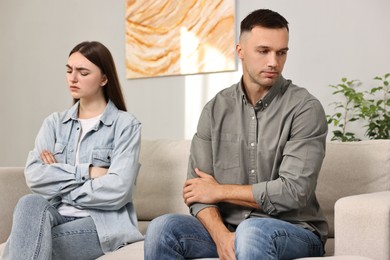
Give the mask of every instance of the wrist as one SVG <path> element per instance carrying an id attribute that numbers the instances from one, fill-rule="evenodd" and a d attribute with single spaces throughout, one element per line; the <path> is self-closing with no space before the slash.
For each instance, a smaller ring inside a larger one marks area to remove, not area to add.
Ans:
<path id="1" fill-rule="evenodd" d="M 227 185 L 221 184 L 220 183 L 216 191 L 216 196 L 217 202 L 223 202 L 227 199 L 226 197 L 227 191 L 228 193 Z"/>

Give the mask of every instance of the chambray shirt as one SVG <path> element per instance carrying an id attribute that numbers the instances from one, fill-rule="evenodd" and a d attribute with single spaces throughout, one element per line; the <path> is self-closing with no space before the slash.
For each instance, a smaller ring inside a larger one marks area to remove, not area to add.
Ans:
<path id="1" fill-rule="evenodd" d="M 53 206 L 58 206 L 61 201 L 78 208 L 88 210 L 96 226 L 102 249 L 105 253 L 115 250 L 124 244 L 142 240 L 143 236 L 138 230 L 137 219 L 132 197 L 138 172 L 140 167 L 139 160 L 141 129 L 141 123 L 129 113 L 119 110 L 110 100 L 101 117 L 99 124 L 86 134 L 80 144 L 79 157 L 79 165 L 75 166 L 77 145 L 80 134 L 80 124 L 77 118 L 79 102 L 68 110 L 60 113 L 53 113 L 45 119 L 35 141 L 35 148 L 29 154 L 25 169 L 25 175 L 27 184 L 33 192 L 41 195 L 52 202 Z M 89 178 L 89 166 L 105 167 L 109 169 L 107 175 L 94 179 Z M 53 153 L 57 163 L 51 164 L 44 164 L 39 155 L 44 149 Z"/>
<path id="2" fill-rule="evenodd" d="M 243 85 L 242 81 L 220 92 L 204 106 L 198 125 L 197 132 L 193 137 L 189 161 L 188 178 L 198 177 L 194 171 L 196 167 L 203 171 L 212 175 L 219 183 L 249 185 L 253 185 L 253 195 L 261 210 L 244 207 L 226 203 L 215 205 L 196 203 L 190 206 L 190 211 L 194 216 L 201 210 L 207 207 L 218 207 L 224 221 L 228 224 L 237 225 L 242 221 L 250 217 L 269 217 L 284 220 L 303 227 L 317 233 L 325 243 L 328 232 L 328 226 L 326 220 L 317 200 L 315 192 L 318 177 L 325 153 L 325 146 L 327 131 L 327 123 L 324 111 L 319 101 L 306 90 L 295 85 L 281 76 L 263 99 L 259 100 L 254 107 L 249 103 L 243 90 Z"/>

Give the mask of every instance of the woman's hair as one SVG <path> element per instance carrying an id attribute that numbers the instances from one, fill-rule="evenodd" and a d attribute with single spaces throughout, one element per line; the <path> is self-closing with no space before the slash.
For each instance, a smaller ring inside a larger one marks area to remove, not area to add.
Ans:
<path id="1" fill-rule="evenodd" d="M 289 31 L 288 23 L 286 19 L 278 13 L 271 10 L 265 9 L 258 9 L 249 14 L 244 20 L 242 20 L 240 27 L 240 33 L 251 31 L 254 27 L 259 26 L 266 28 L 272 29 L 276 29 L 285 28 Z"/>
<path id="2" fill-rule="evenodd" d="M 125 102 L 123 96 L 114 61 L 110 52 L 104 45 L 99 42 L 93 41 L 85 41 L 75 46 L 71 51 L 69 56 L 76 52 L 80 53 L 86 58 L 98 67 L 99 67 L 101 71 L 107 78 L 107 82 L 105 86 L 103 86 L 103 91 L 106 101 L 111 100 L 116 106 L 119 110 L 127 111 Z M 74 103 L 78 101 L 77 99 L 74 99 Z"/>

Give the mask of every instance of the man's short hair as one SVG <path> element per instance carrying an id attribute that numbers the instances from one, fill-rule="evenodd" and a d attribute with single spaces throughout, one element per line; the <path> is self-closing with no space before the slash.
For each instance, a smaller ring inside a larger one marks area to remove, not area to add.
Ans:
<path id="1" fill-rule="evenodd" d="M 252 30 L 254 27 L 259 26 L 266 28 L 274 29 L 285 28 L 289 31 L 288 22 L 285 18 L 278 13 L 268 9 L 258 9 L 249 14 L 247 17 L 242 20 L 240 28 L 240 35 L 244 32 L 248 32 Z"/>

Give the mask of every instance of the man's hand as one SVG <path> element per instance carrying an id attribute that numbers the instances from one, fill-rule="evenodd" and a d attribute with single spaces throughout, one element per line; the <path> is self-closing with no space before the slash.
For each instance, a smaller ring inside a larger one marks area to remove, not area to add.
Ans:
<path id="1" fill-rule="evenodd" d="M 194 203 L 198 203 L 213 204 L 221 202 L 224 202 L 242 206 L 256 209 L 260 209 L 260 207 L 256 202 L 253 196 L 252 185 L 225 184 L 221 184 L 216 181 L 215 178 L 208 174 L 203 172 L 196 168 L 195 171 L 199 178 L 188 179 L 184 184 L 183 193 L 184 202 L 189 206 Z"/>
<path id="2" fill-rule="evenodd" d="M 224 224 L 218 209 L 214 207 L 208 207 L 198 212 L 197 217 L 207 230 L 211 236 L 217 248 L 217 252 L 220 260 L 235 260 L 234 243 L 235 233 L 229 231 Z"/>
<path id="3" fill-rule="evenodd" d="M 44 163 L 45 164 L 50 164 L 57 163 L 57 162 L 54 156 L 51 152 L 44 150 L 46 151 L 42 151 L 42 153 L 40 155 L 41 159 Z"/>
<path id="4" fill-rule="evenodd" d="M 235 233 L 231 232 L 228 232 L 224 234 L 220 234 L 218 240 L 215 241 L 217 248 L 218 255 L 221 260 L 236 260 L 234 248 Z"/>
<path id="5" fill-rule="evenodd" d="M 196 168 L 195 171 L 199 178 L 190 179 L 185 182 L 183 190 L 183 197 L 185 202 L 188 206 L 196 202 L 201 203 L 208 203 L 206 204 L 215 203 L 219 203 L 221 194 L 220 191 L 220 184 L 210 175 L 203 172 Z"/>

